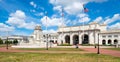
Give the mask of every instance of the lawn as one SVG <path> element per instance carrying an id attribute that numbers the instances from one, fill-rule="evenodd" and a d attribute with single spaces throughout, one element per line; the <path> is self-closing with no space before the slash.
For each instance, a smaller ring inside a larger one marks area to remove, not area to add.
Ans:
<path id="1" fill-rule="evenodd" d="M 119 57 L 115 57 L 104 55 L 99 55 L 91 53 L 80 54 L 76 53 L 72 54 L 74 53 L 65 53 L 67 54 L 63 53 L 22 53 L 24 52 L 20 53 L 13 53 L 7 52 L 9 53 L 1 52 L 0 53 L 0 62 L 120 62 L 120 58 Z"/>
<path id="2" fill-rule="evenodd" d="M 6 47 L 6 44 L 0 44 L 0 47 Z M 10 47 L 12 45 L 9 44 L 8 46 Z"/>
<path id="3" fill-rule="evenodd" d="M 113 50 L 120 51 L 120 48 L 106 48 L 104 49 Z"/>
<path id="4" fill-rule="evenodd" d="M 80 49 L 72 48 L 49 48 L 48 51 L 83 51 L 83 50 L 79 48 Z M 47 49 L 45 48 L 17 48 L 17 50 L 26 50 L 39 51 L 43 51 Z"/>

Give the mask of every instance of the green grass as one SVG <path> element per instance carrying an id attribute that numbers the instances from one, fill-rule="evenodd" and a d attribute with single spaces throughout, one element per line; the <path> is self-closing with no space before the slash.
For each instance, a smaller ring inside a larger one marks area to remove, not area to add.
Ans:
<path id="1" fill-rule="evenodd" d="M 85 54 L 79 54 L 75 53 L 77 54 L 73 53 L 75 54 L 71 53 L 66 53 L 68 54 L 62 53 L 9 53 L 1 52 L 0 55 L 0 62 L 120 62 L 120 58 L 119 57 L 115 57 L 104 55 L 99 55 L 91 53 L 87 54 L 89 53 Z"/>
<path id="2" fill-rule="evenodd" d="M 110 50 L 115 50 L 120 51 L 120 48 L 104 48 Z"/>
<path id="3" fill-rule="evenodd" d="M 70 48 L 48 48 L 48 51 L 84 51 L 82 49 Z M 18 50 L 28 50 L 37 51 L 41 51 L 39 50 L 43 51 L 47 49 L 45 48 L 18 48 Z"/>
<path id="4" fill-rule="evenodd" d="M 73 46 L 67 43 L 65 44 L 57 45 L 60 46 Z"/>
<path id="5" fill-rule="evenodd" d="M 0 47 L 6 47 L 6 44 L 0 44 Z M 9 46 L 10 46 L 10 45 L 9 44 Z"/>

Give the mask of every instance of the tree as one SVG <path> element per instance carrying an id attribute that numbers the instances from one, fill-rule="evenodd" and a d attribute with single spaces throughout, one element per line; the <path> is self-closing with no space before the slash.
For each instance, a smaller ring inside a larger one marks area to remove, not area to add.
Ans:
<path id="1" fill-rule="evenodd" d="M 0 37 L 0 44 L 3 44 L 3 41 Z"/>
<path id="2" fill-rule="evenodd" d="M 12 44 L 12 41 L 8 41 L 9 44 Z"/>
<path id="3" fill-rule="evenodd" d="M 5 43 L 6 45 L 8 42 L 8 40 L 6 40 Z"/>
<path id="4" fill-rule="evenodd" d="M 13 42 L 13 44 L 17 45 L 18 41 L 16 38 Z"/>

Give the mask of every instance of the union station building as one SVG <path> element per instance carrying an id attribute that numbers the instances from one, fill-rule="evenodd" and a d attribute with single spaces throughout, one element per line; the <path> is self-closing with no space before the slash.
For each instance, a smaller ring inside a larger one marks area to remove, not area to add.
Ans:
<path id="1" fill-rule="evenodd" d="M 99 44 L 102 45 L 113 45 L 120 44 L 120 30 L 107 30 L 107 25 L 105 24 L 99 24 L 95 22 L 93 22 L 87 25 L 81 26 L 76 26 L 64 27 L 60 27 L 59 26 L 58 31 L 57 35 L 58 34 L 57 40 L 58 44 L 63 44 L 67 43 L 71 45 L 80 44 L 90 44 L 95 45 L 93 44 L 98 44 L 98 40 L 99 42 Z"/>

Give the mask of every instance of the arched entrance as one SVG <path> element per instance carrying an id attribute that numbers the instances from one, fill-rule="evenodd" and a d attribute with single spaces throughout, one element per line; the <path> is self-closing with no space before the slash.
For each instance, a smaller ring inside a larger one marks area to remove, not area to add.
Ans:
<path id="1" fill-rule="evenodd" d="M 106 40 L 102 40 L 102 45 L 106 45 Z"/>
<path id="2" fill-rule="evenodd" d="M 110 43 L 112 42 L 109 38 L 108 43 L 108 44 L 112 44 Z"/>
<path id="3" fill-rule="evenodd" d="M 70 43 L 70 37 L 71 36 L 67 35 L 65 37 L 65 43 L 71 44 Z"/>
<path id="4" fill-rule="evenodd" d="M 79 44 L 79 36 L 78 35 L 74 35 L 73 38 L 73 45 Z"/>
<path id="5" fill-rule="evenodd" d="M 117 44 L 118 42 L 118 40 L 116 38 L 114 41 L 114 44 Z"/>
<path id="6" fill-rule="evenodd" d="M 82 37 L 82 44 L 89 44 L 89 36 L 86 34 L 85 33 Z"/>

